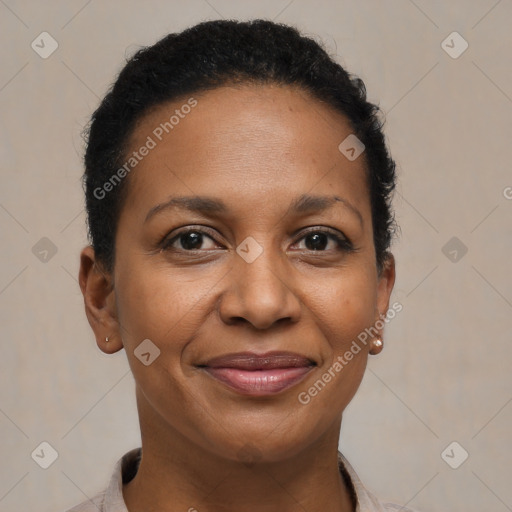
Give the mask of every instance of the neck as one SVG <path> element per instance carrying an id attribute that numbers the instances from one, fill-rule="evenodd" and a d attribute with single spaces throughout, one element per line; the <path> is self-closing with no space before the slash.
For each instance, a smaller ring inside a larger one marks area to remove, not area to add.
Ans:
<path id="1" fill-rule="evenodd" d="M 164 512 L 188 511 L 193 512 L 231 512 L 238 509 L 247 512 L 290 512 L 300 510 L 311 512 L 354 512 L 348 489 L 339 472 L 337 456 L 341 417 L 323 437 L 289 458 L 275 462 L 241 462 L 224 458 L 197 445 L 162 421 L 147 404 L 138 402 L 142 439 L 142 458 L 136 476 L 128 483 L 123 486 L 123 495 L 129 512 L 143 512 L 149 510 Z"/>

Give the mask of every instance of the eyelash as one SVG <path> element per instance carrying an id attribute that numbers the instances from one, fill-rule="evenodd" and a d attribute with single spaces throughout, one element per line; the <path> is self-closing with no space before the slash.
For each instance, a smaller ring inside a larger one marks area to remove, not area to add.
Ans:
<path id="1" fill-rule="evenodd" d="M 171 238 L 165 237 L 160 244 L 161 251 L 174 251 L 188 253 L 194 253 L 203 251 L 200 249 L 195 250 L 177 249 L 172 247 L 173 243 L 180 237 L 189 233 L 198 233 L 206 236 L 216 243 L 217 243 L 212 235 L 203 228 L 188 228 L 179 232 Z M 296 243 L 309 235 L 316 234 L 324 234 L 336 242 L 338 249 L 346 253 L 355 252 L 355 249 L 352 243 L 348 238 L 341 236 L 331 230 L 325 229 L 313 229 L 302 234 L 301 238 L 298 239 Z M 315 253 L 329 252 L 329 250 L 322 250 L 318 251 L 310 250 L 310 252 Z"/>

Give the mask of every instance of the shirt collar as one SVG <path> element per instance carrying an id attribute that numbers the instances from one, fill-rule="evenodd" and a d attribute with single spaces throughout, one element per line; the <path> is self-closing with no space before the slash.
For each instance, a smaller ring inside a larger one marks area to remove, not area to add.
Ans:
<path id="1" fill-rule="evenodd" d="M 142 450 L 140 447 L 133 449 L 126 453 L 117 461 L 107 489 L 102 494 L 104 498 L 100 512 L 128 512 L 124 501 L 122 492 L 123 484 L 129 481 L 135 476 L 141 459 Z M 341 452 L 338 452 L 338 463 L 341 474 L 349 489 L 352 499 L 356 504 L 356 512 L 386 512 L 384 505 L 364 486 L 353 468 Z M 407 508 L 402 511 L 407 512 Z"/>

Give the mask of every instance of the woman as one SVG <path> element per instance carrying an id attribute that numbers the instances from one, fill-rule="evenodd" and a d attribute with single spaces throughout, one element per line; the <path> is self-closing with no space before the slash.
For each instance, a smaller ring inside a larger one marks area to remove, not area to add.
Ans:
<path id="1" fill-rule="evenodd" d="M 377 106 L 367 102 L 364 84 L 333 61 L 317 43 L 287 26 L 259 20 L 249 22 L 211 21 L 168 36 L 132 57 L 92 118 L 85 157 L 84 183 L 91 245 L 82 249 L 79 278 L 87 316 L 101 351 L 111 354 L 124 348 L 135 379 L 142 444 L 120 458 L 107 489 L 71 511 L 136 512 L 216 511 L 380 511 L 406 509 L 379 501 L 361 482 L 338 448 L 342 413 L 358 389 L 370 354 L 379 353 L 395 276 L 394 259 L 389 250 L 395 228 L 390 200 L 395 184 L 395 164 L 387 151 Z"/>

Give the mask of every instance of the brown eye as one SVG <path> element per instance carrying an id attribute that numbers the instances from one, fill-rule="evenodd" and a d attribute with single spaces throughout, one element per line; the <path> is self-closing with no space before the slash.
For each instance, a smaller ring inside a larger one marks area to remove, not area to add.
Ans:
<path id="1" fill-rule="evenodd" d="M 169 239 L 165 240 L 162 246 L 163 250 L 173 250 L 194 251 L 204 249 L 203 245 L 207 239 L 214 242 L 213 238 L 201 230 L 195 229 L 189 229 L 181 232 Z M 178 244 L 181 246 L 176 246 Z"/>
<path id="2" fill-rule="evenodd" d="M 300 240 L 304 240 L 305 242 L 306 250 L 320 252 L 326 252 L 332 249 L 335 250 L 341 250 L 350 251 L 354 249 L 351 243 L 348 239 L 338 235 L 338 234 L 327 231 L 316 230 L 305 234 Z M 334 247 L 329 248 L 329 243 L 330 241 L 334 243 Z"/>
<path id="3" fill-rule="evenodd" d="M 306 242 L 306 246 L 308 250 L 324 250 L 327 245 L 329 241 L 329 237 L 324 233 L 315 233 L 313 234 L 308 234 L 305 238 Z"/>

